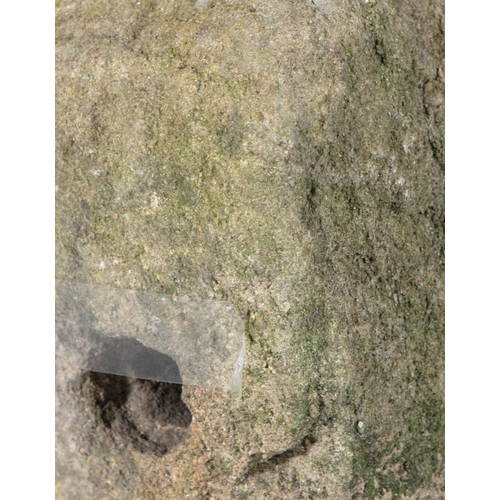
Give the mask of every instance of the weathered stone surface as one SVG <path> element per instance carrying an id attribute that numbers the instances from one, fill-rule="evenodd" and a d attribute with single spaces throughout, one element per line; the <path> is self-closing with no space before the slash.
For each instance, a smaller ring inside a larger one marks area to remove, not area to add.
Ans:
<path id="1" fill-rule="evenodd" d="M 442 1 L 371 0 L 234 2 L 158 0 L 57 2 L 57 150 L 56 154 L 57 278 L 157 293 L 231 301 L 246 321 L 247 349 L 242 401 L 237 402 L 223 392 L 183 386 L 182 401 L 175 389 L 85 374 L 69 363 L 63 345 L 57 351 L 57 489 L 59 498 L 171 499 L 444 498 L 444 115 L 444 15 Z"/>

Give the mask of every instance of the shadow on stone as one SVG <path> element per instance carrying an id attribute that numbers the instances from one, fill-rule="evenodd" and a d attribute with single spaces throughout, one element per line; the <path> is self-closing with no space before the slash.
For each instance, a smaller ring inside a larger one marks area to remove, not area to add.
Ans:
<path id="1" fill-rule="evenodd" d="M 181 398 L 182 385 L 175 383 L 169 383 L 97 372 L 87 370 L 82 376 L 82 390 L 89 400 L 98 423 L 102 423 L 118 447 L 123 448 L 130 445 L 141 452 L 160 456 L 167 453 L 187 437 L 192 416 L 189 410 Z M 141 366 L 141 373 L 147 372 L 152 378 L 156 378 L 155 371 L 160 367 L 163 371 L 166 365 L 181 380 L 177 364 L 169 357 L 142 345 L 132 339 L 106 339 L 99 356 L 93 360 L 95 365 L 103 369 L 105 364 L 116 358 L 108 355 L 110 349 L 122 348 L 125 355 L 121 357 L 122 362 L 132 362 L 134 366 Z M 106 365 L 107 371 L 115 371 L 111 365 Z"/>
<path id="2" fill-rule="evenodd" d="M 90 371 L 126 376 L 137 378 L 160 381 L 178 384 L 182 384 L 182 380 L 177 363 L 169 356 L 144 345 L 133 338 L 119 337 L 113 338 L 93 334 L 95 346 L 89 354 L 84 364 L 84 368 Z"/>

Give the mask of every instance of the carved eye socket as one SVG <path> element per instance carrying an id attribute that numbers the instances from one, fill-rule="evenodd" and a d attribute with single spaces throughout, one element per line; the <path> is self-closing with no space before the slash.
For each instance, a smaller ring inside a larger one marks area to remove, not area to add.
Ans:
<path id="1" fill-rule="evenodd" d="M 88 371 L 82 376 L 82 394 L 86 395 L 86 400 L 90 403 L 97 422 L 102 424 L 116 445 L 120 448 L 130 444 L 140 452 L 160 456 L 166 454 L 183 441 L 189 435 L 189 427 L 192 421 L 192 415 L 185 403 L 181 400 L 182 385 L 157 382 Z"/>

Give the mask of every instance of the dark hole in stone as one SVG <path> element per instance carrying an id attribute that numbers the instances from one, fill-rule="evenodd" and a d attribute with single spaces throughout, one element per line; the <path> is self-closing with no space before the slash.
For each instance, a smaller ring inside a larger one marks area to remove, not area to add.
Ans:
<path id="1" fill-rule="evenodd" d="M 177 363 L 169 356 L 144 345 L 134 338 L 118 337 L 109 337 L 94 335 L 94 347 L 87 357 L 84 367 L 88 370 L 119 375 L 124 375 L 139 378 L 182 384 L 182 380 Z"/>
<path id="2" fill-rule="evenodd" d="M 177 365 L 171 357 L 144 346 L 134 339 L 101 337 L 98 348 L 88 358 L 87 367 L 98 371 L 86 371 L 82 378 L 83 393 L 87 395 L 91 403 L 97 421 L 101 422 L 119 448 L 129 445 L 142 452 L 163 456 L 187 437 L 193 416 L 181 398 L 182 390 L 180 383 L 169 383 L 101 372 L 120 372 L 125 368 L 128 374 L 154 379 L 165 378 L 165 370 L 168 370 L 168 379 L 181 382 L 181 376 Z"/>

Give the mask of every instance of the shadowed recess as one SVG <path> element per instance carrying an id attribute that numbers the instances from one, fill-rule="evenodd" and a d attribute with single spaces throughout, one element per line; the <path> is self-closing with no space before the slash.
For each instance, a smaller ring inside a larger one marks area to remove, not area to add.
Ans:
<path id="1" fill-rule="evenodd" d="M 139 452 L 159 456 L 164 455 L 186 439 L 192 419 L 192 414 L 181 398 L 182 385 L 88 371 L 82 376 L 82 389 L 90 404 L 98 425 L 103 425 L 119 450 L 131 445 Z"/>

